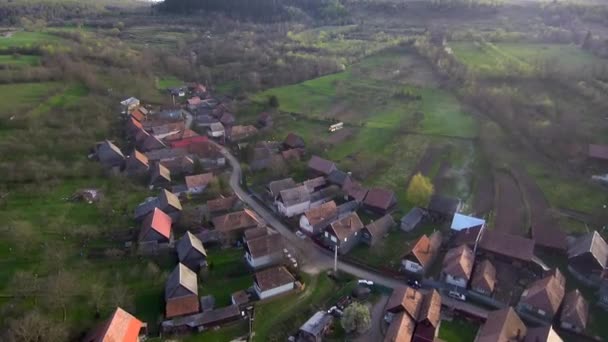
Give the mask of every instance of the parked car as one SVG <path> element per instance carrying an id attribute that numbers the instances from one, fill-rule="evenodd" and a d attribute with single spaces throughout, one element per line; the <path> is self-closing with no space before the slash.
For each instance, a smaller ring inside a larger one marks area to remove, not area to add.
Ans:
<path id="1" fill-rule="evenodd" d="M 419 281 L 411 279 L 407 281 L 407 285 L 415 289 L 420 289 L 421 287 L 421 283 L 420 285 Z"/>
<path id="2" fill-rule="evenodd" d="M 374 284 L 374 282 L 370 280 L 360 279 L 358 281 L 359 286 L 360 285 L 373 286 Z"/>
<path id="3" fill-rule="evenodd" d="M 465 295 L 460 293 L 456 291 L 450 290 L 448 294 L 448 296 L 454 299 L 462 301 L 466 301 L 466 297 Z"/>

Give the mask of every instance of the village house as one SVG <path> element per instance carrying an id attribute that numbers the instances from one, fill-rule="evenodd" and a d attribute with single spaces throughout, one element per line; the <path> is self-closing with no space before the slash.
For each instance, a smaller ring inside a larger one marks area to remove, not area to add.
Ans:
<path id="1" fill-rule="evenodd" d="M 150 134 L 142 134 L 141 131 L 145 131 L 143 124 L 139 121 L 133 117 L 130 116 L 126 123 L 125 128 L 127 135 L 130 137 L 138 139 L 144 139 Z M 137 135 L 141 135 L 138 138 Z"/>
<path id="2" fill-rule="evenodd" d="M 360 239 L 360 233 L 364 226 L 357 213 L 354 212 L 334 222 L 328 227 L 324 233 L 324 237 L 325 243 L 333 248 L 338 247 L 338 253 L 343 255 L 348 253 L 353 248 L 357 245 Z"/>
<path id="3" fill-rule="evenodd" d="M 142 122 L 146 119 L 147 111 L 144 114 L 145 108 L 141 107 L 136 107 L 138 108 L 134 108 L 132 112 L 131 110 L 130 116 L 140 122 Z"/>
<path id="4" fill-rule="evenodd" d="M 254 289 L 256 293 L 261 300 L 282 294 L 291 291 L 295 288 L 295 279 L 285 267 L 281 266 L 277 266 L 256 272 L 254 276 Z"/>
<path id="5" fill-rule="evenodd" d="M 211 182 L 216 178 L 212 173 L 206 173 L 202 174 L 188 176 L 185 177 L 186 189 L 186 193 L 191 194 L 202 194 L 209 184 Z"/>
<path id="6" fill-rule="evenodd" d="M 442 237 L 440 232 L 436 231 L 429 237 L 426 235 L 422 235 L 412 247 L 402 258 L 402 264 L 404 271 L 422 275 L 426 272 L 433 262 L 437 255 L 442 242 Z"/>
<path id="7" fill-rule="evenodd" d="M 191 129 L 185 128 L 185 129 L 169 135 L 164 136 L 163 141 L 168 144 L 169 144 L 173 147 L 178 147 L 172 145 L 177 142 L 192 140 L 197 141 L 207 141 L 207 137 L 201 136 L 197 133 Z"/>
<path id="8" fill-rule="evenodd" d="M 450 249 L 447 253 L 443 261 L 442 276 L 444 280 L 447 284 L 459 287 L 463 289 L 466 289 L 472 274 L 474 259 L 473 252 L 465 245 L 464 245 Z"/>
<path id="9" fill-rule="evenodd" d="M 218 168 L 224 167 L 226 163 L 226 159 L 216 146 L 208 141 L 203 142 L 199 142 L 190 144 L 187 148 L 188 152 L 192 154 L 197 157 L 202 165 L 202 167 L 207 169 Z"/>
<path id="10" fill-rule="evenodd" d="M 608 253 L 608 246 L 604 240 L 596 230 L 580 237 L 571 245 L 568 251 L 568 270 L 580 280 L 590 284 L 599 284 L 600 280 L 605 274 L 605 270 L 607 265 Z"/>
<path id="11" fill-rule="evenodd" d="M 208 135 L 213 138 L 220 138 L 224 136 L 225 135 L 225 131 L 224 126 L 219 122 L 215 122 L 217 123 L 210 123 L 209 128 Z"/>
<path id="12" fill-rule="evenodd" d="M 308 163 L 308 167 L 311 177 L 318 177 L 320 176 L 325 177 L 327 176 L 337 169 L 336 164 L 328 160 L 321 158 L 315 155 L 313 155 Z"/>
<path id="13" fill-rule="evenodd" d="M 289 133 L 283 142 L 283 145 L 285 149 L 301 149 L 305 148 L 305 143 L 303 138 L 293 133 Z"/>
<path id="14" fill-rule="evenodd" d="M 485 220 L 471 216 L 463 215 L 464 214 L 454 213 L 452 221 L 450 228 L 453 233 L 469 229 L 481 228 L 485 226 Z"/>
<path id="15" fill-rule="evenodd" d="M 147 132 L 142 128 L 135 128 L 134 130 L 130 131 L 128 131 L 129 136 L 131 141 L 134 143 L 135 147 L 139 149 L 143 144 L 150 134 Z"/>
<path id="16" fill-rule="evenodd" d="M 351 176 L 346 172 L 339 170 L 335 169 L 337 170 L 332 171 L 327 178 L 328 182 L 331 184 L 337 185 L 338 186 L 343 187 L 350 181 L 352 181 Z"/>
<path id="17" fill-rule="evenodd" d="M 140 106 L 140 100 L 134 97 L 130 97 L 120 102 L 121 106 L 122 105 L 124 113 L 128 113 L 129 112 L 135 108 Z"/>
<path id="18" fill-rule="evenodd" d="M 221 197 L 211 200 L 207 201 L 206 205 L 209 215 L 215 216 L 227 213 L 233 210 L 238 202 L 238 197 L 234 196 Z"/>
<path id="19" fill-rule="evenodd" d="M 154 135 L 148 135 L 138 146 L 141 151 L 146 152 L 167 148 L 167 145 Z"/>
<path id="20" fill-rule="evenodd" d="M 147 330 L 147 324 L 142 322 L 132 315 L 121 308 L 119 306 L 109 319 L 96 327 L 88 333 L 82 341 L 85 342 L 104 342 L 108 341 L 133 342 L 138 342 L 145 339 L 145 337 Z"/>
<path id="21" fill-rule="evenodd" d="M 219 232 L 223 244 L 230 245 L 240 239 L 244 232 L 249 229 L 258 227 L 263 225 L 257 218 L 253 212 L 245 208 L 244 210 L 223 215 L 212 219 L 213 226 L 215 227 L 215 230 Z"/>
<path id="22" fill-rule="evenodd" d="M 373 221 L 369 224 L 364 227 L 362 231 L 361 240 L 364 243 L 370 246 L 374 245 L 389 233 L 390 229 L 396 225 L 395 221 L 391 215 L 387 214 L 377 220 Z"/>
<path id="23" fill-rule="evenodd" d="M 172 223 L 172 219 L 160 209 L 154 208 L 153 212 L 147 215 L 143 221 L 138 239 L 141 246 L 148 247 L 155 247 L 159 245 L 172 245 L 173 241 Z"/>
<path id="24" fill-rule="evenodd" d="M 550 252 L 556 252 L 564 255 L 568 248 L 567 235 L 559 226 L 557 222 L 551 217 L 545 214 L 545 217 L 532 224 L 530 228 L 531 237 L 535 242 L 535 248 L 542 248 Z"/>
<path id="25" fill-rule="evenodd" d="M 273 126 L 273 121 L 272 117 L 269 113 L 265 112 L 262 112 L 258 117 L 258 118 L 257 122 L 260 128 L 269 128 Z"/>
<path id="26" fill-rule="evenodd" d="M 470 248 L 473 249 L 478 242 L 478 239 L 481 238 L 484 227 L 481 226 L 477 227 L 459 230 L 459 231 L 455 230 L 451 230 L 451 236 L 449 241 L 449 245 L 452 246 L 466 245 Z"/>
<path id="27" fill-rule="evenodd" d="M 301 150 L 297 149 L 287 149 L 289 150 L 285 150 L 280 153 L 284 161 L 289 162 L 300 161 L 302 156 L 302 154 Z"/>
<path id="28" fill-rule="evenodd" d="M 239 307 L 242 308 L 244 307 L 251 302 L 251 296 L 247 291 L 243 290 L 239 290 L 231 295 L 231 304 Z"/>
<path id="29" fill-rule="evenodd" d="M 471 282 L 471 290 L 481 294 L 489 297 L 493 294 L 497 280 L 496 279 L 496 269 L 489 260 L 484 260 L 475 264 L 475 270 Z"/>
<path id="30" fill-rule="evenodd" d="M 527 328 L 521 319 L 512 307 L 506 307 L 508 308 L 490 312 L 485 323 L 479 330 L 475 339 L 475 342 L 514 342 L 523 340 L 527 333 Z"/>
<path id="31" fill-rule="evenodd" d="M 207 253 L 200 239 L 189 231 L 187 231 L 177 243 L 176 248 L 179 262 L 185 265 L 193 271 L 198 272 L 201 268 L 205 268 L 207 265 Z"/>
<path id="32" fill-rule="evenodd" d="M 190 154 L 186 148 L 170 148 L 164 149 L 147 152 L 145 154 L 149 161 L 160 161 L 164 162 L 175 159 L 187 156 Z"/>
<path id="33" fill-rule="evenodd" d="M 207 330 L 212 330 L 219 327 L 239 320 L 243 318 L 243 315 L 239 307 L 234 305 L 213 309 L 198 313 L 163 321 L 161 324 L 161 330 L 162 334 L 169 334 L 182 333 L 188 331 L 194 332 L 194 333 Z"/>
<path id="34" fill-rule="evenodd" d="M 318 177 L 310 179 L 309 179 L 302 182 L 302 185 L 306 186 L 309 190 L 312 193 L 321 189 L 325 187 L 327 183 L 325 178 L 323 177 Z"/>
<path id="35" fill-rule="evenodd" d="M 556 268 L 551 274 L 530 284 L 524 291 L 517 306 L 518 311 L 527 313 L 545 321 L 550 322 L 558 311 L 565 294 L 565 278 Z"/>
<path id="36" fill-rule="evenodd" d="M 413 207 L 405 216 L 403 216 L 400 222 L 400 229 L 406 232 L 410 232 L 414 230 L 417 226 L 421 224 L 425 217 L 427 213 L 422 209 L 417 207 Z"/>
<path id="37" fill-rule="evenodd" d="M 307 320 L 300 328 L 298 332 L 298 342 L 322 342 L 324 337 L 328 331 L 331 325 L 333 320 L 333 316 L 324 311 L 317 311 L 314 315 Z"/>
<path id="38" fill-rule="evenodd" d="M 255 239 L 263 236 L 267 236 L 269 233 L 269 231 L 268 227 L 264 227 L 260 226 L 261 227 L 253 228 L 249 229 L 244 232 L 243 237 L 243 239 L 246 243 L 246 241 Z"/>
<path id="39" fill-rule="evenodd" d="M 580 291 L 577 289 L 570 292 L 565 296 L 560 317 L 560 327 L 563 329 L 572 331 L 578 333 L 584 333 L 587 325 L 589 310 L 588 302 L 584 298 Z"/>
<path id="40" fill-rule="evenodd" d="M 200 105 L 202 101 L 200 97 L 198 96 L 193 96 L 187 100 L 187 103 L 188 107 L 193 109 Z"/>
<path id="41" fill-rule="evenodd" d="M 220 121 L 224 127 L 226 127 L 230 128 L 231 127 L 235 124 L 236 120 L 233 114 L 228 112 L 224 112 L 220 117 Z"/>
<path id="42" fill-rule="evenodd" d="M 197 127 L 201 127 L 206 128 L 210 127 L 210 125 L 215 123 L 219 123 L 218 119 L 209 114 L 198 114 L 195 119 L 194 121 Z"/>
<path id="43" fill-rule="evenodd" d="M 279 180 L 273 181 L 269 183 L 267 189 L 270 196 L 273 200 L 274 201 L 276 201 L 280 195 L 280 192 L 284 190 L 295 188 L 298 186 L 296 182 L 291 178 L 286 178 Z"/>
<path id="44" fill-rule="evenodd" d="M 169 170 L 163 165 L 159 162 L 157 162 L 152 165 L 150 172 L 150 178 L 149 185 L 160 188 L 170 189 L 171 185 L 171 174 Z"/>
<path id="45" fill-rule="evenodd" d="M 459 199 L 438 195 L 433 195 L 430 200 L 429 204 L 427 207 L 427 212 L 432 220 L 438 222 L 448 221 L 449 222 L 453 220 L 453 216 L 461 210 L 462 203 Z"/>
<path id="46" fill-rule="evenodd" d="M 384 189 L 378 188 L 373 188 L 368 191 L 362 204 L 365 209 L 380 215 L 384 215 L 388 213 L 394 209 L 397 203 L 396 197 L 393 191 Z"/>
<path id="47" fill-rule="evenodd" d="M 522 342 L 563 342 L 563 341 L 553 328 L 552 326 L 548 325 L 547 326 L 533 327 L 528 327 L 526 335 Z"/>
<path id="48" fill-rule="evenodd" d="M 127 158 L 125 162 L 125 171 L 129 176 L 133 177 L 137 177 L 145 175 L 149 172 L 149 161 L 147 157 L 142 153 L 136 150 L 134 150 Z"/>
<path id="49" fill-rule="evenodd" d="M 309 189 L 305 185 L 301 185 L 294 188 L 284 190 L 280 191 L 279 195 L 275 203 L 279 212 L 286 217 L 291 217 L 302 214 L 311 207 L 311 194 Z"/>
<path id="50" fill-rule="evenodd" d="M 329 201 L 305 212 L 300 218 L 300 223 L 299 225 L 301 230 L 311 235 L 315 235 L 320 233 L 332 222 L 338 218 L 338 210 L 335 201 Z"/>
<path id="51" fill-rule="evenodd" d="M 136 207 L 134 216 L 136 220 L 142 219 L 147 215 L 152 212 L 157 208 L 161 210 L 172 218 L 173 222 L 177 222 L 181 214 L 182 208 L 181 204 L 177 196 L 170 192 L 165 189 L 162 189 L 158 197 L 150 199 L 141 204 Z"/>
<path id="52" fill-rule="evenodd" d="M 122 168 L 125 161 L 125 157 L 121 150 L 114 144 L 108 140 L 103 141 L 105 142 L 98 143 L 95 147 L 95 154 L 97 158 L 104 167 L 109 169 L 116 168 Z"/>
<path id="53" fill-rule="evenodd" d="M 229 140 L 234 142 L 244 140 L 253 136 L 258 132 L 257 128 L 251 125 L 237 125 L 230 128 L 228 136 L 227 136 Z"/>
<path id="54" fill-rule="evenodd" d="M 256 269 L 280 264 L 283 258 L 283 240 L 280 234 L 274 233 L 276 234 L 265 235 L 253 238 L 247 238 L 245 245 L 245 259 L 251 267 Z"/>
<path id="55" fill-rule="evenodd" d="M 355 181 L 352 181 L 344 186 L 343 189 L 346 193 L 346 195 L 348 198 L 353 200 L 359 203 L 363 202 L 368 192 L 368 189 L 363 187 L 361 184 Z"/>
<path id="56" fill-rule="evenodd" d="M 262 170 L 270 168 L 273 162 L 274 153 L 269 147 L 264 144 L 256 145 L 253 150 L 253 153 L 249 162 L 251 170 L 256 171 Z"/>
<path id="57" fill-rule="evenodd" d="M 180 262 L 171 273 L 166 283 L 165 290 L 165 296 L 166 306 L 165 313 L 167 318 L 171 318 L 198 313 L 200 310 L 200 304 L 198 296 L 198 282 L 196 273 L 191 270 Z"/>
<path id="58" fill-rule="evenodd" d="M 189 175 L 194 172 L 194 160 L 189 156 L 183 156 L 175 158 L 166 160 L 161 160 L 160 163 L 166 168 L 167 168 L 172 176 Z"/>
<path id="59" fill-rule="evenodd" d="M 478 253 L 482 255 L 486 256 L 490 259 L 494 258 L 519 267 L 528 266 L 533 272 L 538 270 L 534 261 L 534 241 L 523 237 L 507 234 L 492 230 L 486 230 L 481 231 L 483 232 L 478 245 Z"/>
<path id="60" fill-rule="evenodd" d="M 385 318 L 390 322 L 385 341 L 403 341 L 395 338 L 399 336 L 406 338 L 404 341 L 434 341 L 437 336 L 440 323 L 441 301 L 441 295 L 435 290 L 424 292 L 408 287 L 399 287 L 394 289 L 386 305 L 386 314 Z"/>

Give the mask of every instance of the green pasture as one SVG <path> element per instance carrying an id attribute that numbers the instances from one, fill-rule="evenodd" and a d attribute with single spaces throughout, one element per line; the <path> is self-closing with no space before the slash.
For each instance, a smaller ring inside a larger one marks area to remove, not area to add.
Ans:
<path id="1" fill-rule="evenodd" d="M 32 55 L 0 55 L 0 66 L 17 67 L 35 66 L 35 65 L 39 64 L 40 60 L 40 56 Z"/>
<path id="2" fill-rule="evenodd" d="M 47 82 L 43 83 L 30 83 L 8 84 L 0 84 L 0 117 L 4 117 L 8 115 L 22 115 L 25 110 L 35 107 L 41 102 L 45 100 L 47 96 L 60 90 L 61 88 L 61 84 L 57 82 Z"/>
<path id="3" fill-rule="evenodd" d="M 508 43 L 466 42 L 458 41 L 449 44 L 457 58 L 472 69 L 483 75 L 490 76 L 499 76 L 512 73 L 518 74 L 523 73 L 530 73 L 539 67 L 542 62 L 558 70 L 577 71 L 605 63 L 605 61 L 582 49 L 575 45 L 559 44 Z"/>
<path id="4" fill-rule="evenodd" d="M 0 37 L 0 49 L 13 48 L 26 48 L 33 47 L 39 45 L 58 41 L 60 38 L 51 34 L 43 32 L 34 32 L 18 31 L 13 33 L 10 37 Z"/>

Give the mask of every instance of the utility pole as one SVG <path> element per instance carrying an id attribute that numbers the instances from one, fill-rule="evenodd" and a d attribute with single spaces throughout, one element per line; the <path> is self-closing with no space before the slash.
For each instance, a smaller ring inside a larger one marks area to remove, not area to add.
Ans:
<path id="1" fill-rule="evenodd" d="M 334 256 L 334 274 L 337 274 L 337 257 L 338 245 L 336 242 L 334 250 L 335 251 Z"/>

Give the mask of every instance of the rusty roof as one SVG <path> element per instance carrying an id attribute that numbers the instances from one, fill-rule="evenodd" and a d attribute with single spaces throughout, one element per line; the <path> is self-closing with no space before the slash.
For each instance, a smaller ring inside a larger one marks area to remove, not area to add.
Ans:
<path id="1" fill-rule="evenodd" d="M 387 303 L 386 310 L 394 312 L 405 311 L 414 321 L 419 322 L 426 320 L 435 327 L 437 327 L 440 320 L 441 302 L 441 297 L 436 290 L 432 290 L 426 293 L 422 291 L 409 287 L 402 286 L 394 289 L 392 294 Z"/>
<path id="2" fill-rule="evenodd" d="M 191 189 L 196 187 L 207 186 L 214 178 L 214 177 L 213 173 L 203 173 L 205 174 L 200 174 L 188 176 L 185 177 L 185 181 L 188 188 Z"/>
<path id="3" fill-rule="evenodd" d="M 305 143 L 302 137 L 293 133 L 289 133 L 285 139 L 284 142 L 285 145 L 291 148 L 303 148 L 305 147 Z"/>
<path id="4" fill-rule="evenodd" d="M 485 229 L 482 234 L 481 240 L 479 246 L 483 249 L 490 252 L 524 261 L 531 261 L 534 257 L 534 241 L 530 239 L 518 236 Z"/>
<path id="5" fill-rule="evenodd" d="M 478 332 L 476 342 L 510 342 L 522 340 L 528 331 L 525 325 L 513 309 L 511 306 L 507 308 L 491 312 L 490 312 L 485 323 Z"/>
<path id="6" fill-rule="evenodd" d="M 146 235 L 152 230 L 156 231 L 159 234 L 167 239 L 170 239 L 171 233 L 172 219 L 168 215 L 158 208 L 154 208 L 154 211 L 146 216 L 142 223 L 142 227 L 140 233 L 140 240 L 145 240 Z"/>
<path id="7" fill-rule="evenodd" d="M 362 222 L 356 212 L 353 212 L 345 217 L 332 223 L 331 228 L 339 240 L 343 240 L 348 237 L 361 230 L 364 226 Z"/>
<path id="8" fill-rule="evenodd" d="M 256 218 L 252 216 L 249 212 L 245 210 L 234 212 L 214 218 L 212 221 L 216 230 L 225 232 L 253 227 L 258 225 Z"/>
<path id="9" fill-rule="evenodd" d="M 363 204 L 372 207 L 384 210 L 388 210 L 394 205 L 396 200 L 394 192 L 389 190 L 378 188 L 371 188 L 367 193 L 363 202 Z"/>
<path id="10" fill-rule="evenodd" d="M 132 315 L 121 308 L 119 306 L 109 319 L 88 335 L 85 339 L 86 341 L 103 342 L 138 342 L 139 340 L 138 336 L 143 325 L 143 323 Z"/>
<path id="11" fill-rule="evenodd" d="M 222 211 L 227 211 L 233 208 L 237 201 L 237 197 L 232 195 L 227 197 L 222 197 L 207 201 L 207 206 L 208 210 L 212 213 Z"/>
<path id="12" fill-rule="evenodd" d="M 290 283 L 295 281 L 295 279 L 291 274 L 285 267 L 281 266 L 277 266 L 260 271 L 255 273 L 255 281 L 260 289 L 260 290 L 265 291 Z"/>
<path id="13" fill-rule="evenodd" d="M 565 279 L 559 270 L 556 269 L 553 273 L 545 277 L 534 282 L 527 287 L 521 295 L 520 302 L 525 303 L 536 309 L 542 309 L 551 316 L 556 314 L 564 297 L 565 291 Z"/>
<path id="14" fill-rule="evenodd" d="M 413 256 L 420 264 L 424 268 L 428 267 L 434 259 L 441 244 L 441 236 L 439 232 L 435 232 L 429 237 L 423 234 L 417 241 L 408 253 L 403 256 Z"/>
<path id="15" fill-rule="evenodd" d="M 436 328 L 439 326 L 441 310 L 441 295 L 434 289 L 429 292 L 425 294 L 421 305 L 419 314 L 416 320 L 419 322 L 426 320 L 434 327 Z"/>
<path id="16" fill-rule="evenodd" d="M 364 228 L 369 232 L 371 236 L 382 236 L 385 234 L 396 224 L 393 218 L 389 213 L 379 219 L 372 222 Z"/>
<path id="17" fill-rule="evenodd" d="M 478 264 L 477 262 L 471 283 L 471 288 L 478 288 L 486 291 L 492 293 L 494 289 L 496 282 L 496 269 L 489 260 L 484 260 Z"/>
<path id="18" fill-rule="evenodd" d="M 450 249 L 447 253 L 443 261 L 443 272 L 452 276 L 462 278 L 468 280 L 470 279 L 473 267 L 474 260 L 474 256 L 472 251 L 465 245 L 461 245 L 461 246 Z"/>
<path id="19" fill-rule="evenodd" d="M 279 196 L 280 192 L 283 190 L 289 189 L 297 187 L 297 185 L 295 181 L 291 178 L 287 178 L 283 179 L 270 182 L 268 186 L 270 192 L 272 196 L 277 197 L 275 196 Z"/>
<path id="20" fill-rule="evenodd" d="M 400 313 L 394 316 L 387 330 L 385 335 L 384 342 L 407 342 L 411 341 L 414 334 L 415 323 L 409 315 L 405 313 Z"/>
<path id="21" fill-rule="evenodd" d="M 246 243 L 248 251 L 253 258 L 258 258 L 273 254 L 282 251 L 283 247 L 283 240 L 281 234 L 272 234 L 270 235 L 266 235 L 252 239 L 248 239 Z"/>
<path id="22" fill-rule="evenodd" d="M 333 200 L 322 204 L 309 210 L 304 214 L 312 226 L 316 225 L 324 221 L 332 218 L 337 217 L 337 213 L 338 213 L 336 204 Z"/>
<path id="23" fill-rule="evenodd" d="M 562 323 L 565 322 L 569 323 L 574 326 L 580 328 L 584 331 L 587 324 L 589 307 L 588 303 L 584 298 L 581 293 L 578 289 L 577 289 L 570 292 L 565 296 L 560 320 Z"/>
<path id="24" fill-rule="evenodd" d="M 315 155 L 313 155 L 309 161 L 308 163 L 308 167 L 313 170 L 323 174 L 325 175 L 329 175 L 330 173 L 336 169 L 336 164 L 331 161 L 322 158 Z"/>

